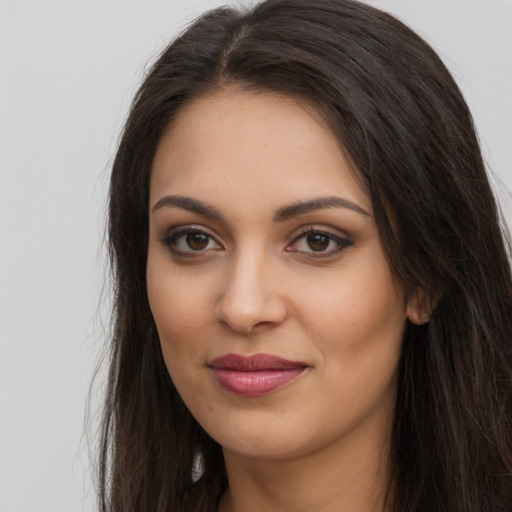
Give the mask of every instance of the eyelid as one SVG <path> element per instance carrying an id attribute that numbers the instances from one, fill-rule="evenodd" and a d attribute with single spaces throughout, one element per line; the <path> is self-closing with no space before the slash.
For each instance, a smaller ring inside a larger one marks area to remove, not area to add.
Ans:
<path id="1" fill-rule="evenodd" d="M 222 244 L 218 241 L 216 237 L 208 231 L 208 229 L 203 226 L 192 224 L 188 225 L 181 225 L 170 229 L 160 241 L 163 245 L 167 247 L 171 253 L 177 256 L 198 257 L 202 255 L 209 254 L 212 250 L 211 248 L 207 249 L 194 251 L 192 248 L 190 251 L 184 251 L 176 248 L 172 243 L 181 236 L 189 234 L 204 234 L 212 240 L 222 249 Z M 219 250 L 216 247 L 214 250 Z"/>
<path id="2" fill-rule="evenodd" d="M 299 233 L 295 235 L 290 243 L 288 243 L 285 249 L 286 252 L 293 252 L 306 257 L 318 259 L 331 257 L 339 253 L 353 244 L 351 237 L 338 231 L 334 233 L 331 228 L 324 226 L 317 226 L 309 225 L 301 228 Z M 193 224 L 180 225 L 170 229 L 160 241 L 173 255 L 193 258 L 211 254 L 211 252 L 223 249 L 223 245 L 218 241 L 217 237 L 210 232 L 209 229 L 201 225 Z M 309 251 L 293 249 L 292 246 L 296 244 L 303 238 L 312 234 L 321 235 L 325 236 L 336 244 L 337 248 L 326 251 Z M 178 238 L 189 234 L 203 234 L 209 238 L 208 246 L 212 240 L 217 246 L 213 248 L 182 250 L 177 248 L 175 242 Z"/>
<path id="3" fill-rule="evenodd" d="M 333 233 L 329 228 L 322 226 L 323 227 L 315 226 L 302 227 L 299 234 L 293 238 L 292 242 L 286 248 L 287 252 L 295 252 L 311 258 L 327 258 L 336 255 L 354 243 L 351 238 L 344 234 L 339 233 Z M 290 250 L 289 247 L 295 244 L 300 240 L 310 234 L 317 234 L 326 236 L 337 244 L 337 248 L 326 252 L 322 251 L 317 252 L 311 251 Z"/>

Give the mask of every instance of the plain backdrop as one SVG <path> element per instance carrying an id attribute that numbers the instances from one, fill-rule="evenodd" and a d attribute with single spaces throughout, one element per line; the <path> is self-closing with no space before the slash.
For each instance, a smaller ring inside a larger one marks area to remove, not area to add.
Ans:
<path id="1" fill-rule="evenodd" d="M 96 511 L 88 459 L 85 414 L 90 381 L 103 344 L 108 315 L 106 307 L 100 305 L 105 259 L 101 249 L 104 229 L 104 206 L 109 169 L 123 119 L 148 61 L 153 59 L 171 37 L 202 11 L 227 2 L 214 0 L 0 0 L 0 413 L 0 512 Z M 375 5 L 398 15 L 433 44 L 457 79 L 472 110 L 488 164 L 505 186 L 512 190 L 512 0 L 372 0 Z M 91 398 L 90 426 L 94 427 L 103 373 Z M 503 185 L 498 193 L 510 224 L 512 218 L 511 199 Z"/>

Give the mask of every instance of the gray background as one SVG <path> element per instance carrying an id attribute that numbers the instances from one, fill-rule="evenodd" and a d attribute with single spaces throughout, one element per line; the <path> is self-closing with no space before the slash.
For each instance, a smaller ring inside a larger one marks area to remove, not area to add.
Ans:
<path id="1" fill-rule="evenodd" d="M 202 11 L 226 2 L 214 0 L 87 0 L 0 0 L 0 451 L 0 512 L 59 511 L 95 511 L 83 417 L 92 373 L 101 350 L 104 326 L 108 324 L 108 294 L 100 305 L 105 257 L 101 250 L 106 183 L 121 124 L 148 59 L 153 58 L 175 32 Z M 512 0 L 373 0 L 373 4 L 398 15 L 432 43 L 456 77 L 473 112 L 486 159 L 498 178 L 512 190 L 512 97 Z M 512 217 L 511 198 L 502 186 L 499 192 L 510 225 Z M 93 392 L 90 422 L 94 427 L 100 386 Z"/>

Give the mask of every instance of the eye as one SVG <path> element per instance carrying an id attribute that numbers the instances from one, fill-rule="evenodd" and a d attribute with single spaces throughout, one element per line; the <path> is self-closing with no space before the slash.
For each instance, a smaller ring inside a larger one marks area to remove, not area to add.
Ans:
<path id="1" fill-rule="evenodd" d="M 296 252 L 305 253 L 309 256 L 318 257 L 326 257 L 336 254 L 352 244 L 350 240 L 342 238 L 332 233 L 311 228 L 310 228 L 295 239 L 286 249 L 289 252 Z"/>
<path id="2" fill-rule="evenodd" d="M 188 227 L 181 227 L 171 231 L 161 242 L 168 247 L 171 252 L 178 255 L 186 255 L 195 256 L 213 250 L 217 250 L 222 248 L 218 242 L 209 234 L 199 229 Z"/>

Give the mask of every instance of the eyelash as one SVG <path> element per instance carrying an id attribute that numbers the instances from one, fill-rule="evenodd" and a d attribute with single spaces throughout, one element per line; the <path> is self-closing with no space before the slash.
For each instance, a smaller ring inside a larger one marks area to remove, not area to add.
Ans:
<path id="1" fill-rule="evenodd" d="M 162 242 L 175 256 L 196 257 L 203 255 L 208 249 L 203 249 L 197 250 L 191 249 L 187 251 L 180 250 L 176 246 L 179 238 L 188 235 L 204 235 L 207 239 L 207 245 L 210 245 L 211 240 L 215 240 L 213 236 L 206 231 L 190 226 L 184 226 L 172 229 L 162 241 Z M 214 241 L 219 245 L 218 242 Z"/>
<path id="2" fill-rule="evenodd" d="M 310 227 L 301 232 L 286 249 L 289 252 L 293 252 L 287 248 L 306 238 L 309 236 L 320 236 L 328 238 L 328 245 L 332 240 L 338 247 L 329 251 L 317 251 L 319 252 L 311 251 L 297 251 L 309 255 L 306 257 L 322 258 L 326 258 L 337 254 L 353 244 L 353 242 L 346 238 L 342 238 L 328 231 L 327 231 Z"/>
<path id="3" fill-rule="evenodd" d="M 189 257 L 199 257 L 211 251 L 208 246 L 212 240 L 218 245 L 220 245 L 211 234 L 203 230 L 189 226 L 181 226 L 181 227 L 171 230 L 161 242 L 176 256 Z M 339 237 L 328 231 L 318 229 L 310 227 L 301 232 L 285 249 L 288 252 L 295 252 L 290 247 L 296 244 L 303 239 L 307 239 L 308 236 L 319 236 L 327 238 L 328 247 L 331 241 L 335 243 L 337 247 L 328 251 L 296 251 L 299 253 L 305 254 L 311 258 L 327 258 L 340 252 L 354 243 L 348 239 Z M 203 235 L 206 239 L 207 244 L 205 248 L 185 250 L 177 249 L 177 244 L 180 238 L 189 235 Z"/>

